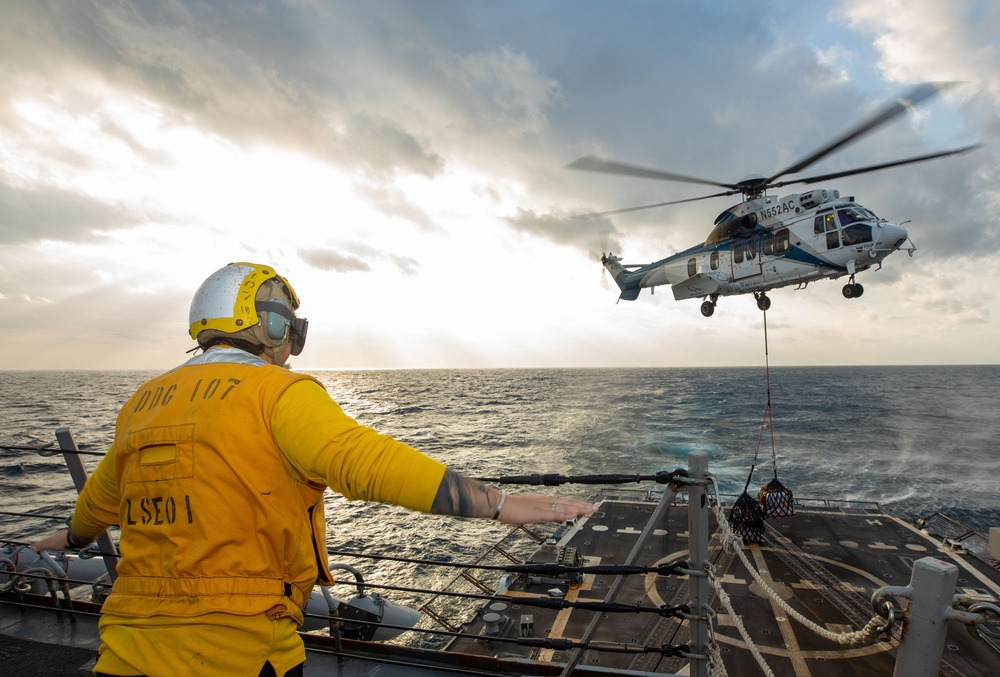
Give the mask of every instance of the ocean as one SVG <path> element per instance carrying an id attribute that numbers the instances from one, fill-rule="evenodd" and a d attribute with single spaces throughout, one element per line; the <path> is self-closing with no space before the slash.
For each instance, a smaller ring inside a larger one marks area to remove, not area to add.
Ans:
<path id="1" fill-rule="evenodd" d="M 686 466 L 690 450 L 704 450 L 723 493 L 739 494 L 748 482 L 751 495 L 775 476 L 799 498 L 819 498 L 876 501 L 898 513 L 915 516 L 941 511 L 984 534 L 1000 523 L 1000 415 L 1000 366 L 784 367 L 770 369 L 770 425 L 763 426 L 769 390 L 764 368 L 532 369 L 312 371 L 346 412 L 362 423 L 399 439 L 476 478 L 551 472 L 568 475 L 607 473 L 648 474 Z M 9 371 L 0 373 L 0 398 L 5 414 L 0 446 L 53 443 L 55 428 L 69 426 L 82 449 L 103 452 L 111 440 L 118 406 L 153 372 Z M 379 552 L 441 562 L 472 558 L 507 531 L 494 522 L 419 515 L 395 507 L 352 502 L 328 493 L 329 548 L 342 552 Z M 60 454 L 46 459 L 33 452 L 0 451 L 0 510 L 69 515 L 76 495 Z M 368 563 L 367 581 L 420 581 L 423 587 L 438 585 L 454 572 L 432 572 L 423 564 L 415 574 L 404 574 L 400 563 Z M 0 515 L 0 537 L 27 541 L 57 526 L 50 522 Z M 587 497 L 595 488 L 581 484 L 536 490 Z M 92 469 L 98 458 L 85 455 L 85 465 Z"/>

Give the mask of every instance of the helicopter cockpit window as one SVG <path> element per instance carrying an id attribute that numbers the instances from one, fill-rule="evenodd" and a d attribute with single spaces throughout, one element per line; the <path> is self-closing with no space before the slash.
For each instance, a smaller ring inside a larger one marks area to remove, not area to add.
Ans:
<path id="1" fill-rule="evenodd" d="M 762 244 L 762 256 L 769 256 L 773 255 L 774 251 L 774 234 L 768 233 L 763 237 Z"/>
<path id="2" fill-rule="evenodd" d="M 720 256 L 718 251 L 712 251 L 710 258 L 710 266 L 712 270 L 718 270 L 720 263 Z"/>
<path id="3" fill-rule="evenodd" d="M 814 220 L 814 234 L 818 235 L 836 228 L 837 226 L 833 211 L 829 211 L 827 212 L 818 214 Z"/>
<path id="4" fill-rule="evenodd" d="M 842 232 L 842 240 L 844 246 L 848 246 L 861 244 L 873 241 L 872 230 L 872 226 L 865 224 L 855 224 L 844 228 Z"/>
<path id="5" fill-rule="evenodd" d="M 757 243 L 756 239 L 747 242 L 745 246 L 746 250 L 746 260 L 751 261 L 756 258 L 757 249 L 756 245 Z"/>
<path id="6" fill-rule="evenodd" d="M 734 245 L 732 252 L 733 254 L 733 260 L 734 264 L 739 264 L 743 262 L 744 258 L 744 250 L 742 245 Z"/>
<path id="7" fill-rule="evenodd" d="M 838 248 L 840 244 L 839 232 L 835 229 L 830 231 L 826 233 L 826 239 L 827 249 L 830 250 Z"/>
<path id="8" fill-rule="evenodd" d="M 695 258 L 689 258 L 687 265 L 687 271 L 688 277 L 694 277 L 697 273 L 697 262 Z"/>
<path id="9" fill-rule="evenodd" d="M 849 206 L 838 210 L 838 214 L 840 218 L 841 225 L 846 226 L 851 223 L 858 221 L 863 221 L 867 220 L 867 217 L 861 209 L 853 206 Z"/>

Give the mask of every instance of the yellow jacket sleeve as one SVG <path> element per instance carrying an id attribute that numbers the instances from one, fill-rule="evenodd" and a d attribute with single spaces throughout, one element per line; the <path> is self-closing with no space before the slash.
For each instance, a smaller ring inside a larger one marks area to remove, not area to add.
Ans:
<path id="1" fill-rule="evenodd" d="M 359 424 L 343 412 L 322 386 L 313 381 L 304 380 L 292 384 L 279 398 L 272 417 L 272 431 L 275 440 L 290 464 L 306 481 L 325 484 L 348 498 L 389 503 L 424 512 L 429 512 L 445 471 L 445 465 L 390 437 Z"/>
<path id="2" fill-rule="evenodd" d="M 115 475 L 115 447 L 113 443 L 107 453 L 101 460 L 93 474 L 89 476 L 77 501 L 71 524 L 73 531 L 80 536 L 94 538 L 102 533 L 110 526 L 118 523 L 121 498 Z"/>

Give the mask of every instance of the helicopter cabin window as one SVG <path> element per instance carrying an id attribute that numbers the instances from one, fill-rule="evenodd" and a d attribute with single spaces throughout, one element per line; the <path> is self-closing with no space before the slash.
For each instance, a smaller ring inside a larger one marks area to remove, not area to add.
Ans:
<path id="1" fill-rule="evenodd" d="M 746 260 L 751 261 L 756 258 L 757 248 L 757 243 L 756 239 L 747 242 L 745 246 L 746 252 Z"/>
<path id="2" fill-rule="evenodd" d="M 712 251 L 710 258 L 710 266 L 712 270 L 718 270 L 720 263 L 720 255 L 718 251 Z"/>
<path id="3" fill-rule="evenodd" d="M 763 237 L 762 244 L 762 256 L 769 256 L 773 255 L 774 251 L 774 242 L 775 238 L 773 234 L 769 233 Z"/>
<path id="4" fill-rule="evenodd" d="M 734 245 L 732 252 L 733 256 L 733 263 L 738 264 L 742 263 L 744 259 L 744 250 L 742 245 Z"/>
<path id="5" fill-rule="evenodd" d="M 782 254 L 788 251 L 790 242 L 790 235 L 788 229 L 782 229 L 774 234 L 775 241 L 774 250 L 776 254 Z"/>
<path id="6" fill-rule="evenodd" d="M 844 246 L 848 246 L 857 245 L 873 241 L 872 230 L 872 226 L 865 224 L 854 224 L 844 228 L 842 232 L 842 240 Z"/>
<path id="7" fill-rule="evenodd" d="M 694 277 L 697 273 L 697 263 L 696 258 L 689 258 L 687 265 L 687 271 L 688 277 Z"/>

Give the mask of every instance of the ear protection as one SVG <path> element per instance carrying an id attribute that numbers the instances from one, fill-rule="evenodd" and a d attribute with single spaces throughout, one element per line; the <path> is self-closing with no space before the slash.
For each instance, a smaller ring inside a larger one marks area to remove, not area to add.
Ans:
<path id="1" fill-rule="evenodd" d="M 282 299 L 273 299 L 267 302 L 257 302 L 257 309 L 266 311 L 263 327 L 268 338 L 275 342 L 281 342 L 287 335 L 288 329 L 291 324 L 290 320 L 284 316 L 285 314 L 292 315 L 291 311 L 287 309 L 287 305 Z M 277 309 L 275 306 L 281 306 Z"/>
<path id="2" fill-rule="evenodd" d="M 291 355 L 299 355 L 305 344 L 308 327 L 308 320 L 296 317 L 283 300 L 279 299 L 272 299 L 268 301 L 257 301 L 255 305 L 260 317 L 260 325 L 263 329 L 268 340 L 276 344 L 280 344 L 287 340 L 291 341 Z"/>

